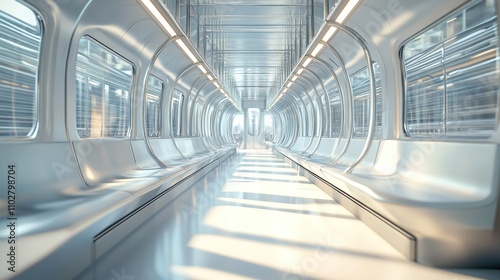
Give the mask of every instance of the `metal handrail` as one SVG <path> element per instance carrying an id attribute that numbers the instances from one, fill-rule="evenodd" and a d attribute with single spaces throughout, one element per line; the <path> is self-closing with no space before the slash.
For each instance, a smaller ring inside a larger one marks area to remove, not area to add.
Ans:
<path id="1" fill-rule="evenodd" d="M 215 151 L 218 149 L 212 145 L 209 141 L 206 141 L 205 136 L 205 131 L 202 129 L 201 124 L 203 122 L 200 122 L 199 127 L 201 133 L 202 141 L 205 145 L 205 146 L 213 151 Z M 201 115 L 202 117 L 203 115 L 204 117 L 207 106 L 209 103 L 207 102 L 212 95 L 220 89 L 216 88 L 208 94 L 202 108 Z M 206 144 L 207 142 L 208 144 L 208 145 Z"/>
<path id="2" fill-rule="evenodd" d="M 177 84 L 182 76 L 189 72 L 190 70 L 195 69 L 198 65 L 202 65 L 202 63 L 197 63 L 189 66 L 184 69 L 176 78 L 172 86 L 169 97 L 169 108 L 172 108 L 173 100 L 173 95 L 176 88 Z M 179 147 L 175 137 L 174 138 L 174 133 L 172 127 L 172 114 L 169 110 L 170 114 L 168 114 L 168 123 L 170 126 L 170 136 L 175 148 L 183 158 L 188 159 L 182 152 Z M 203 72 L 200 76 L 204 76 Z"/>
<path id="3" fill-rule="evenodd" d="M 311 133 L 311 137 L 308 144 L 304 150 L 300 153 L 305 153 L 310 146 L 311 146 L 314 139 L 314 134 L 316 129 L 317 121 L 316 123 L 317 116 L 313 110 L 313 125 Z M 311 104 L 311 106 L 315 111 L 312 98 L 305 88 L 296 81 L 296 82 L 292 84 L 295 85 L 299 87 L 303 90 L 305 94 L 308 98 Z M 307 106 L 306 108 L 304 104 L 304 107 L 307 113 Z M 306 115 L 307 118 L 307 114 Z"/>
<path id="4" fill-rule="evenodd" d="M 344 119 L 341 125 L 344 125 L 345 119 L 347 119 L 348 125 L 348 132 L 351 132 L 346 135 L 346 143 L 341 151 L 337 157 L 337 158 L 333 159 L 331 163 L 334 164 L 344 155 L 348 148 L 352 137 L 353 131 L 353 116 L 352 111 L 353 105 L 352 94 L 352 89 L 349 76 L 347 70 L 345 66 L 345 62 L 342 57 L 337 51 L 337 50 L 330 45 L 325 43 L 326 46 L 339 61 L 347 86 L 346 88 L 348 92 L 343 96 L 341 96 L 341 103 L 344 97 L 348 106 L 343 106 Z M 335 150 L 339 146 L 342 133 L 343 135 L 343 126 L 336 144 Z M 341 89 L 339 82 L 339 94 Z M 346 107 L 349 109 L 347 111 Z M 351 112 L 351 114 L 348 113 Z"/>
<path id="5" fill-rule="evenodd" d="M 328 21 L 328 24 L 333 26 L 343 31 L 356 41 L 360 45 L 363 50 L 367 63 L 370 80 L 370 115 L 369 128 L 367 137 L 366 142 L 360 155 L 348 168 L 344 170 L 345 173 L 349 173 L 361 162 L 368 152 L 372 144 L 374 138 L 376 119 L 376 92 L 375 77 L 373 67 L 373 61 L 370 53 L 368 49 L 368 44 L 361 35 L 351 28 L 337 23 Z"/>
<path id="6" fill-rule="evenodd" d="M 309 154 L 306 154 L 307 157 L 311 157 L 316 151 L 318 148 L 323 137 L 324 131 L 322 114 L 320 120 L 321 118 L 321 120 L 320 124 L 321 128 L 317 143 L 316 144 L 313 149 Z M 318 81 L 322 88 L 325 93 L 325 95 L 328 100 L 328 105 L 330 100 L 326 89 L 324 85 L 320 79 L 314 71 L 308 68 L 305 68 L 305 70 L 309 71 Z M 321 97 L 317 91 L 315 91 L 318 101 L 318 107 L 320 107 L 321 111 L 323 114 L 324 108 L 324 106 L 320 106 L 321 102 Z M 313 85 L 313 83 L 305 76 L 300 76 L 303 77 L 309 84 Z M 328 110 L 327 117 L 329 121 L 331 118 L 331 112 L 328 108 Z M 329 106 L 326 107 L 330 108 Z"/>
<path id="7" fill-rule="evenodd" d="M 337 76 L 334 70 L 331 69 L 325 60 L 315 57 L 313 58 L 318 61 L 321 64 L 325 66 L 330 73 L 334 79 L 336 84 L 339 91 L 339 97 L 341 109 L 342 110 L 341 115 L 345 115 L 344 108 L 344 93 Z M 335 149 L 337 148 L 340 142 L 344 128 L 344 117 L 343 117 L 341 122 L 340 123 L 340 130 L 339 135 L 335 144 Z M 330 110 L 329 120 L 331 120 L 332 119 L 331 114 L 331 110 L 330 106 L 328 106 Z M 327 95 L 330 101 L 332 100 L 328 92 L 327 91 Z M 330 138 L 332 133 L 330 129 Z"/>
<path id="8" fill-rule="evenodd" d="M 154 54 L 147 69 L 144 83 L 143 88 L 143 128 L 144 138 L 146 146 L 148 153 L 160 168 L 166 168 L 169 166 L 163 162 L 155 153 L 151 145 L 149 137 L 147 130 L 147 91 L 148 83 L 150 75 L 155 63 L 159 56 L 166 47 L 176 40 L 181 37 L 177 36 L 176 37 L 172 37 L 165 41 L 158 49 Z M 161 100 L 162 102 L 164 95 L 163 93 L 160 98 L 160 104 L 162 104 Z"/>

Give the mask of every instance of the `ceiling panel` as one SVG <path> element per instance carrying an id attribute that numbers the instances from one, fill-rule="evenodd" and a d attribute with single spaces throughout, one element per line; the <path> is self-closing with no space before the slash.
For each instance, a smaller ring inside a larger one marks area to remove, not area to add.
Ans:
<path id="1" fill-rule="evenodd" d="M 285 61 L 292 61 L 291 55 L 297 56 L 296 41 L 305 36 L 301 34 L 306 28 L 308 1 L 304 0 L 211 0 L 195 0 L 191 2 L 192 8 L 199 16 L 207 35 L 211 39 L 214 61 L 222 71 L 221 79 L 242 99 L 266 99 L 268 94 L 277 90 L 281 86 L 279 76 L 285 67 Z"/>

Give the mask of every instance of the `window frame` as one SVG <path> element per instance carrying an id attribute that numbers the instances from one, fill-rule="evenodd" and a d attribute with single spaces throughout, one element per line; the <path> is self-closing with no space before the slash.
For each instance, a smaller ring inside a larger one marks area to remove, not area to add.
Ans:
<path id="1" fill-rule="evenodd" d="M 353 128 L 351 133 L 353 138 L 362 139 L 368 137 L 370 125 L 370 107 L 371 91 L 370 76 L 367 64 L 360 69 L 349 76 L 350 81 L 353 105 L 352 109 L 353 111 L 353 123 L 352 121 Z M 375 108 L 376 112 L 375 117 L 374 135 L 375 139 L 381 139 L 383 127 L 383 118 L 382 114 L 383 106 L 382 77 L 382 73 L 380 70 L 380 64 L 373 60 L 371 64 L 372 65 L 375 79 Z M 363 109 L 362 111 L 362 120 L 361 122 L 362 126 L 357 127 L 356 121 L 359 116 L 357 115 L 359 110 L 356 110 L 356 101 L 360 104 Z M 367 91 L 360 94 L 355 95 L 355 90 L 361 89 Z M 358 76 L 365 73 L 366 77 L 358 78 Z M 361 129 L 361 131 L 357 131 L 356 129 Z M 355 79 L 360 79 L 357 81 L 353 80 Z"/>
<path id="2" fill-rule="evenodd" d="M 18 127 L 11 127 L 10 134 L 4 136 L 0 135 L 0 141 L 7 141 L 11 140 L 22 141 L 22 140 L 29 141 L 34 139 L 39 135 L 40 117 L 40 86 L 39 86 L 42 64 L 42 53 L 44 48 L 45 34 L 46 27 L 41 13 L 34 7 L 28 3 L 21 1 L 13 1 L 23 6 L 28 10 L 32 12 L 37 24 L 35 28 L 39 28 L 39 37 L 38 51 L 36 55 L 36 68 L 34 76 L 34 88 L 32 94 L 35 96 L 29 101 L 33 101 L 32 116 L 32 124 L 30 128 Z M 13 130 L 16 130 L 20 128 L 25 129 L 29 132 L 24 135 L 11 135 Z M 8 17 L 16 18 L 12 14 L 6 13 Z M 19 26 L 15 26 L 17 29 Z"/>
<path id="3" fill-rule="evenodd" d="M 133 120 L 134 115 L 133 110 L 133 106 L 135 91 L 137 67 L 133 62 L 110 47 L 88 34 L 83 34 L 85 35 L 81 36 L 76 45 L 75 64 L 75 81 L 78 81 L 78 56 L 81 55 L 79 51 L 80 43 L 82 39 L 86 39 L 100 47 L 102 52 L 104 51 L 122 60 L 127 63 L 131 67 L 130 80 L 130 87 L 128 88 L 129 102 L 129 112 L 128 116 L 129 120 L 127 131 L 123 137 L 109 136 L 99 136 L 94 137 L 90 135 L 87 137 L 82 137 L 79 132 L 78 125 L 79 125 L 78 120 L 77 102 L 78 96 L 77 92 L 77 88 L 75 85 L 75 100 L 74 104 L 75 112 L 75 128 L 77 137 L 81 140 L 129 140 L 132 134 L 133 126 L 134 121 Z M 102 113 L 102 116 L 106 117 L 106 113 Z M 88 58 L 87 55 L 83 57 Z M 89 106 L 93 106 L 92 104 Z"/>
<path id="4" fill-rule="evenodd" d="M 475 0 L 462 5 L 441 17 L 431 24 L 425 27 L 410 37 L 405 40 L 400 44 L 398 58 L 399 58 L 402 86 L 401 111 L 401 115 L 400 119 L 402 123 L 401 127 L 403 136 L 408 139 L 417 140 L 422 140 L 437 139 L 447 141 L 466 141 L 470 140 L 477 141 L 485 141 L 494 137 L 498 133 L 500 122 L 500 87 L 497 92 L 497 110 L 494 126 L 487 135 L 483 134 L 479 135 L 469 132 L 470 133 L 456 134 L 457 133 L 447 134 L 448 130 L 438 133 L 430 133 L 426 134 L 420 133 L 413 133 L 409 132 L 407 116 L 408 116 L 407 101 L 408 83 L 405 60 L 405 48 L 416 39 L 427 32 L 445 23 L 456 15 L 461 15 L 471 8 L 487 0 Z M 444 45 L 462 33 L 467 32 L 481 24 L 485 24 L 489 19 L 484 19 L 479 23 L 474 23 L 471 27 L 467 27 L 458 32 L 446 37 L 439 42 L 427 47 L 427 48 L 416 55 L 422 54 L 431 49 L 441 45 L 444 49 Z M 498 13 L 500 8 L 495 0 L 494 7 L 497 14 L 495 19 L 496 27 L 497 39 L 500 40 L 500 25 Z M 447 113 L 447 97 L 445 97 L 443 103 L 443 111 Z M 496 59 L 500 61 L 500 42 L 497 45 L 497 54 Z M 443 72 L 447 69 L 446 65 L 443 65 Z M 499 65 L 497 62 L 497 71 L 500 71 Z M 442 94 L 447 95 L 446 90 Z M 446 122 L 446 116 L 443 121 Z M 446 60 L 445 56 L 442 58 Z"/>
<path id="5" fill-rule="evenodd" d="M 182 125 L 183 115 L 184 99 L 184 95 L 181 91 L 177 90 L 174 90 L 172 98 L 172 103 L 170 107 L 170 112 L 171 120 L 170 124 L 171 136 L 175 138 L 183 137 L 182 136 L 182 131 L 183 133 Z M 174 131 L 174 123 L 176 123 L 176 128 Z M 176 115 L 178 116 L 174 116 L 174 112 Z M 177 106 L 174 105 L 177 103 Z"/>
<path id="6" fill-rule="evenodd" d="M 163 95 L 165 94 L 166 84 L 163 80 L 156 76 L 151 74 L 149 77 L 147 82 L 148 86 L 146 90 L 146 126 L 146 132 L 148 133 L 148 137 L 153 138 L 161 138 L 162 134 L 162 103 Z M 156 126 L 154 127 L 157 129 L 151 132 L 156 132 L 156 135 L 150 135 L 151 131 L 150 130 L 149 119 L 150 121 L 149 110 L 149 106 L 148 99 L 151 94 L 150 93 L 150 79 L 156 79 L 156 81 L 160 82 L 161 88 L 160 87 L 160 92 L 158 98 L 158 111 L 156 111 L 155 118 L 158 122 Z"/>

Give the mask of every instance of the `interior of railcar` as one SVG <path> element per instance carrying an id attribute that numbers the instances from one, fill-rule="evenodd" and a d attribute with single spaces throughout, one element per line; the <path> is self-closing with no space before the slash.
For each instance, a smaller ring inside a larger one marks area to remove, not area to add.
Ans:
<path id="1" fill-rule="evenodd" d="M 2 279 L 350 279 L 500 279 L 500 81 L 499 0 L 53 0 L 1 0 L 0 9 L 0 192 Z"/>

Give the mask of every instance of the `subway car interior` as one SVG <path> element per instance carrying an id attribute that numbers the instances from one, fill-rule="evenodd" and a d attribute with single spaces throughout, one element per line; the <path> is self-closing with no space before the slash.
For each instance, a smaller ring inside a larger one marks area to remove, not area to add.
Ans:
<path id="1" fill-rule="evenodd" d="M 500 279 L 500 65 L 498 0 L 0 0 L 0 211 L 3 222 L 0 228 L 2 263 L 0 279 L 294 279 Z"/>

